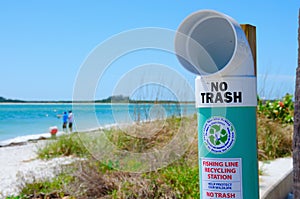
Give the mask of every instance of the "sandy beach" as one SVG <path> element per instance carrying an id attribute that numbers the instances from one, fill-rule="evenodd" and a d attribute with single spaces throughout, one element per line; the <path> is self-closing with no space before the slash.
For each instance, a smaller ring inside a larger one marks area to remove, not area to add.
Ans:
<path id="1" fill-rule="evenodd" d="M 0 199 L 4 198 L 8 196 L 17 195 L 20 191 L 21 186 L 25 181 L 30 182 L 34 180 L 43 179 L 48 179 L 53 177 L 62 171 L 61 166 L 72 163 L 75 159 L 71 157 L 65 157 L 55 158 L 48 161 L 38 159 L 36 153 L 38 148 L 45 144 L 48 141 L 43 140 L 33 143 L 31 142 L 20 145 L 3 147 L 0 148 Z"/>

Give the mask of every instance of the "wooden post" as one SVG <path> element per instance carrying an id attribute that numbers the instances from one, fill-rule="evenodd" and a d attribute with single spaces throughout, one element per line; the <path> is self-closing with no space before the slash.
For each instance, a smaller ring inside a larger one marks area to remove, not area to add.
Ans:
<path id="1" fill-rule="evenodd" d="M 254 63 L 254 74 L 257 78 L 257 59 L 256 42 L 256 27 L 249 24 L 241 24 L 241 28 L 242 28 L 245 34 L 248 41 L 249 45 L 251 49 L 252 54 Z M 258 143 L 258 140 L 257 135 L 256 136 L 256 142 Z M 256 118 L 256 126 L 257 124 L 257 116 Z M 257 134 L 257 125 L 256 127 L 256 134 Z M 258 149 L 258 144 L 257 145 L 257 151 Z M 258 178 L 259 180 L 259 176 L 257 176 Z M 258 165 L 258 162 L 257 163 Z"/>
<path id="2" fill-rule="evenodd" d="M 249 24 L 241 24 L 241 27 L 245 33 L 246 36 L 252 52 L 252 54 L 254 61 L 254 67 L 255 77 L 257 74 L 257 63 L 256 65 L 257 60 L 256 45 L 256 27 Z"/>

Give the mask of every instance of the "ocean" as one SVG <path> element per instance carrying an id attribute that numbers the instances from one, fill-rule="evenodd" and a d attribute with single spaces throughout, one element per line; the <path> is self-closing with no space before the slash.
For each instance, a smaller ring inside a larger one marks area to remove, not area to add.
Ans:
<path id="1" fill-rule="evenodd" d="M 100 128 L 106 128 L 112 126 L 124 124 L 131 124 L 137 121 L 149 121 L 157 119 L 164 119 L 168 117 L 190 115 L 196 113 L 195 104 L 174 104 L 176 103 L 157 104 L 83 104 L 43 103 L 34 103 L 30 104 L 26 103 L 14 103 L 8 104 L 4 103 L 0 105 L 0 146 L 6 145 L 14 142 L 23 142 L 32 139 L 36 139 L 42 136 L 45 137 L 50 137 L 49 128 L 56 126 L 61 133 L 62 131 L 62 118 L 58 116 L 63 114 L 64 111 L 72 110 L 74 117 L 74 124 L 73 131 L 88 131 Z"/>

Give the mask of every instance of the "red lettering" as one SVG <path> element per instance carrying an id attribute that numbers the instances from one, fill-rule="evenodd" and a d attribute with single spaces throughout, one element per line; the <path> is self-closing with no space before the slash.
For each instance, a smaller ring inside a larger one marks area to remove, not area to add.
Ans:
<path id="1" fill-rule="evenodd" d="M 225 162 L 225 166 L 228 167 L 238 167 L 238 162 Z"/>
<path id="2" fill-rule="evenodd" d="M 202 162 L 203 166 L 211 166 L 215 167 L 215 166 L 219 167 L 223 167 L 224 166 L 223 162 L 219 162 L 209 161 L 204 161 Z"/>
<path id="3" fill-rule="evenodd" d="M 235 198 L 236 196 L 236 194 L 234 193 L 220 193 L 216 192 L 215 195 L 216 198 Z"/>
<path id="4" fill-rule="evenodd" d="M 205 168 L 205 172 L 209 172 L 208 173 L 212 172 L 212 168 L 206 167 Z"/>
<path id="5" fill-rule="evenodd" d="M 214 174 L 208 174 L 208 179 L 212 179 L 225 180 L 232 180 L 232 175 L 228 175 Z"/>
<path id="6" fill-rule="evenodd" d="M 213 197 L 214 195 L 214 193 L 212 192 L 206 192 L 206 195 L 209 197 Z"/>

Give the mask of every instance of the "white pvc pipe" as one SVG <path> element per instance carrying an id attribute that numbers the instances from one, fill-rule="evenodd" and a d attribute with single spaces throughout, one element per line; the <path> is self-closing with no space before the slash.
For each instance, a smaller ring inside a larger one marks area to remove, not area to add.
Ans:
<path id="1" fill-rule="evenodd" d="M 243 31 L 240 26 L 235 20 L 228 16 L 218 12 L 210 10 L 203 10 L 192 14 L 185 19 L 178 28 L 175 38 L 175 51 L 180 62 L 186 69 L 195 74 L 209 76 L 217 73 L 222 76 L 254 76 L 254 64 L 250 47 Z"/>

